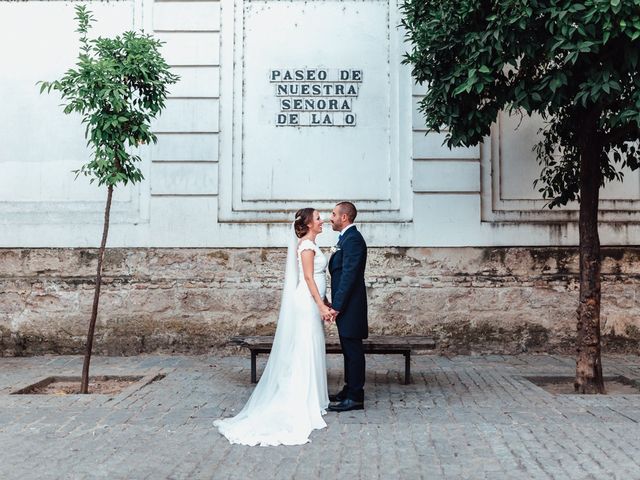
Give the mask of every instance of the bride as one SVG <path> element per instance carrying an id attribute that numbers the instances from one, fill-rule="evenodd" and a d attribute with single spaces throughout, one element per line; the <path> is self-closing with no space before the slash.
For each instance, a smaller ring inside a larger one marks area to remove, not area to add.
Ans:
<path id="1" fill-rule="evenodd" d="M 330 310 L 325 301 L 327 259 L 315 243 L 316 236 L 322 232 L 322 220 L 318 212 L 312 208 L 303 208 L 296 213 L 289 245 L 281 305 L 273 346 L 262 377 L 242 410 L 234 417 L 215 421 L 214 425 L 230 442 L 253 446 L 297 445 L 307 443 L 312 430 L 324 428 L 326 424 L 322 417 L 329 403 L 327 384 L 325 356 L 325 341 L 322 319 L 331 319 Z"/>

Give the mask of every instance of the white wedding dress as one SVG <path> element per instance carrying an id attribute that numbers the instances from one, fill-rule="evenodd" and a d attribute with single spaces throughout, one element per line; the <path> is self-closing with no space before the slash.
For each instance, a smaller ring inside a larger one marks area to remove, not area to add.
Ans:
<path id="1" fill-rule="evenodd" d="M 306 249 L 314 251 L 314 278 L 321 297 L 325 297 L 327 259 L 315 243 L 305 240 L 299 243 L 293 232 L 289 247 L 282 300 L 273 346 L 264 372 L 251 396 L 241 411 L 234 417 L 215 421 L 214 425 L 230 442 L 252 446 L 297 445 L 307 443 L 312 430 L 327 427 L 322 416 L 329 403 L 327 387 L 325 346 L 324 331 L 320 314 L 303 277 L 300 253 Z"/>

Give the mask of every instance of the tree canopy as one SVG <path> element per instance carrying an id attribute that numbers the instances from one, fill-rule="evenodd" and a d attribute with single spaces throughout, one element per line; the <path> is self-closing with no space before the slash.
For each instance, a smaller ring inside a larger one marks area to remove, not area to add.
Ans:
<path id="1" fill-rule="evenodd" d="M 176 83 L 180 77 L 173 74 L 160 52 L 161 42 L 150 35 L 129 31 L 111 38 L 87 38 L 94 19 L 92 13 L 83 5 L 77 5 L 75 9 L 80 37 L 80 50 L 76 66 L 67 70 L 61 79 L 50 82 L 41 82 L 41 91 L 58 90 L 65 103 L 64 114 L 76 112 L 82 115 L 82 122 L 86 124 L 85 136 L 93 150 L 93 158 L 75 172 L 88 176 L 100 185 L 113 186 L 119 184 L 136 183 L 144 178 L 136 164 L 141 158 L 127 149 L 158 141 L 149 124 L 164 108 L 168 85 Z"/>
<path id="2" fill-rule="evenodd" d="M 640 136 L 640 0 L 406 0 L 403 5 L 403 23 L 412 47 L 405 60 L 413 65 L 413 76 L 419 83 L 428 83 L 428 92 L 419 105 L 429 129 L 438 132 L 445 124 L 448 129 L 447 140 L 448 146 L 466 146 L 478 144 L 490 133 L 490 127 L 502 110 L 541 114 L 546 123 L 542 141 L 536 148 L 541 167 L 540 190 L 550 200 L 550 206 L 562 205 L 579 198 L 579 161 L 581 148 L 594 148 L 598 151 L 602 176 L 599 183 L 621 178 L 621 168 L 638 169 L 638 153 L 636 141 Z"/>

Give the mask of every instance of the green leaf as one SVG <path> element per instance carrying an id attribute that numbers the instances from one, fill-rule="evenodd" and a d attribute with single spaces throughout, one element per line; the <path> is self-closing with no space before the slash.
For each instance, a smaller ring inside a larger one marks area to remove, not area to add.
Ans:
<path id="1" fill-rule="evenodd" d="M 467 82 L 465 82 L 457 87 L 453 92 L 453 96 L 455 96 L 459 95 L 459 94 L 467 91 L 468 86 Z"/>

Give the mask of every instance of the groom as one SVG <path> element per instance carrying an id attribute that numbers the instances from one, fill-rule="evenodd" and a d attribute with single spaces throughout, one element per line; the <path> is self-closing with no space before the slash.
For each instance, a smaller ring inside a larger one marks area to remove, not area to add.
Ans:
<path id="1" fill-rule="evenodd" d="M 367 254 L 366 243 L 354 224 L 357 213 L 356 207 L 350 202 L 340 202 L 333 209 L 330 220 L 333 230 L 340 232 L 335 252 L 331 257 L 329 263 L 332 297 L 331 312 L 337 325 L 342 350 L 344 358 L 345 384 L 340 393 L 328 396 L 333 403 L 327 408 L 331 411 L 341 412 L 364 409 L 365 359 L 362 340 L 368 337 L 367 302 L 364 274 Z"/>

